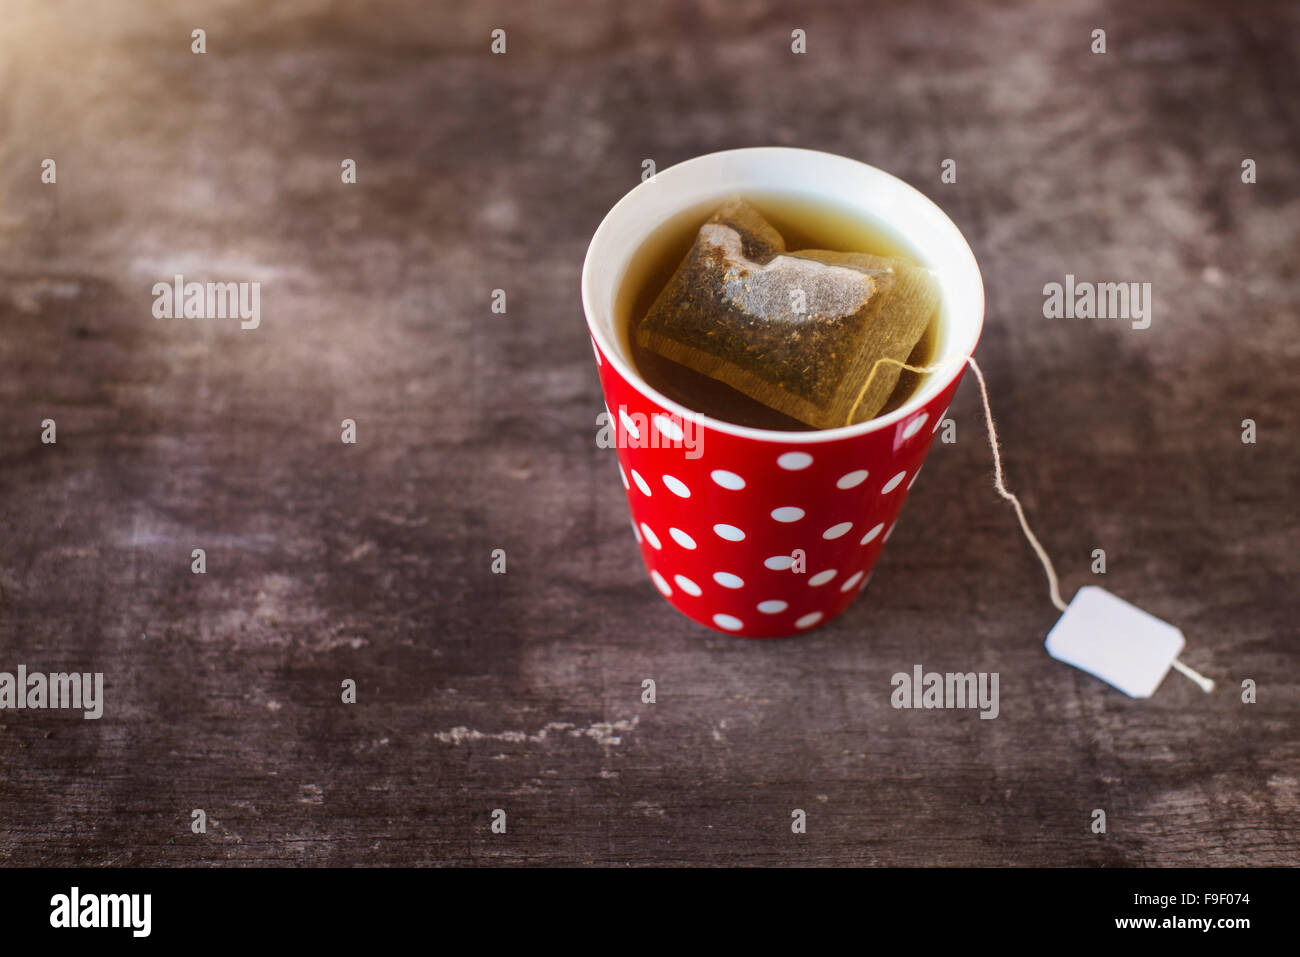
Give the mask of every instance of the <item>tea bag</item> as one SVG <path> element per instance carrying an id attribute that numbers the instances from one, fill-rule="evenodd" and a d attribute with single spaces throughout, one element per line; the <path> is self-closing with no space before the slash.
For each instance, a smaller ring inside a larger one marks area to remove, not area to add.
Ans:
<path id="1" fill-rule="evenodd" d="M 733 200 L 720 207 L 700 229 L 694 244 L 637 329 L 638 345 L 722 382 L 767 406 L 817 428 L 832 428 L 863 421 L 876 415 L 894 390 L 902 363 L 921 339 L 939 303 L 937 284 L 927 269 L 896 259 L 865 254 L 811 249 L 788 253 L 780 233 L 744 200 Z M 878 364 L 882 357 L 898 361 Z"/>

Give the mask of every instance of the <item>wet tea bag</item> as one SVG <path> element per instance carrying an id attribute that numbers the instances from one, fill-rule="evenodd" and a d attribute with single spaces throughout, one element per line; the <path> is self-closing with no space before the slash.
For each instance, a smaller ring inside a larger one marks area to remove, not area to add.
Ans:
<path id="1" fill-rule="evenodd" d="M 638 345 L 726 384 L 765 405 L 816 428 L 832 428 L 863 421 L 876 415 L 895 389 L 903 363 L 921 339 L 939 304 L 938 286 L 929 270 L 901 260 L 866 254 L 813 249 L 788 252 L 781 234 L 744 200 L 733 200 L 720 207 L 698 231 L 694 244 L 636 330 Z"/>

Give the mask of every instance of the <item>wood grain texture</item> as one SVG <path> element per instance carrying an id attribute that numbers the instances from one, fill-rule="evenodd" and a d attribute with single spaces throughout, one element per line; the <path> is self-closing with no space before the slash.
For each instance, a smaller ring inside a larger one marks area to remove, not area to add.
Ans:
<path id="1" fill-rule="evenodd" d="M 330 3 L 84 4 L 25 1 L 7 5 L 0 65 L 0 669 L 104 671 L 107 713 L 97 722 L 62 712 L 0 711 L 0 864 L 499 864 L 1294 865 L 1300 820 L 1297 318 L 1300 16 L 1295 5 L 1096 4 L 1065 13 L 1048 4 L 787 7 L 776 3 Z M 983 268 L 989 308 L 981 345 L 1009 475 L 1070 593 L 1088 582 L 1091 550 L 1107 550 L 1106 587 L 1184 629 L 1187 662 L 1221 682 L 1213 696 L 1172 675 L 1149 701 L 1134 701 L 1045 655 L 1041 641 L 1057 616 L 1012 511 L 994 496 L 974 385 L 958 392 L 956 444 L 937 444 L 867 592 L 841 620 L 797 640 L 753 643 L 707 632 L 675 614 L 647 581 L 631 536 L 612 454 L 593 443 L 601 401 L 577 293 L 581 260 L 594 227 L 652 157 L 659 168 L 716 148 L 793 144 L 854 155 L 903 177 L 937 200 L 965 232 Z M 262 327 L 153 319 L 151 286 L 180 272 L 194 280 L 262 281 Z M 1001 674 L 1001 716 L 891 709 L 890 675 L 913 666 Z M 1153 283 L 1153 326 L 1042 318 L 1042 286 L 1065 277 Z M 508 55 L 488 54 L 492 28 L 508 29 Z M 190 574 L 191 548 L 207 549 L 207 575 Z M 509 833 L 490 834 L 491 809 L 508 811 Z M 358 445 L 338 441 L 343 417 L 358 422 Z M 791 29 L 807 30 L 808 54 L 789 53 Z M 207 835 L 189 832 L 191 808 L 210 815 Z M 490 574 L 491 549 L 507 550 L 508 574 Z M 1108 811 L 1108 834 L 1089 832 L 1092 808 Z M 44 417 L 57 419 L 58 445 L 39 442 Z M 1258 681 L 1258 704 L 1240 703 L 1241 679 Z M 1107 29 L 1108 54 L 1089 52 L 1092 29 Z M 508 290 L 508 314 L 490 313 L 492 289 Z M 957 159 L 958 183 L 940 184 L 940 162 Z M 57 159 L 58 184 L 40 183 L 43 158 Z M 793 808 L 808 811 L 808 834 L 790 833 Z M 208 54 L 189 52 L 194 27 L 207 30 Z M 342 159 L 357 160 L 358 183 L 340 184 Z M 357 680 L 358 704 L 339 702 L 344 678 Z M 1258 162 L 1258 184 L 1240 182 L 1244 157 Z M 1258 422 L 1258 444 L 1241 443 L 1242 419 Z M 642 679 L 657 681 L 658 703 L 640 703 Z"/>

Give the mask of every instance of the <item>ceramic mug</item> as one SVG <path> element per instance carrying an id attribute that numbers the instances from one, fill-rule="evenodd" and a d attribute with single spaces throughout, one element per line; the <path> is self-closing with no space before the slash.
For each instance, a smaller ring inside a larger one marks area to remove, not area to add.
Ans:
<path id="1" fill-rule="evenodd" d="M 607 214 L 590 242 L 582 275 L 582 298 L 636 540 L 653 584 L 678 611 L 706 627 L 750 638 L 790 636 L 825 623 L 842 613 L 864 587 L 914 482 L 967 364 L 958 360 L 973 354 L 982 326 L 985 300 L 978 263 L 958 229 L 932 201 L 896 177 L 853 159 L 822 152 L 787 148 L 750 148 L 707 154 L 669 168 L 631 190 Z M 811 432 L 786 432 L 749 428 L 700 415 L 656 391 L 638 374 L 617 329 L 615 306 L 619 288 L 639 247 L 662 223 L 687 210 L 746 193 L 802 197 L 883 226 L 934 271 L 941 290 L 941 327 L 933 362 L 942 364 L 899 409 L 855 425 Z"/>

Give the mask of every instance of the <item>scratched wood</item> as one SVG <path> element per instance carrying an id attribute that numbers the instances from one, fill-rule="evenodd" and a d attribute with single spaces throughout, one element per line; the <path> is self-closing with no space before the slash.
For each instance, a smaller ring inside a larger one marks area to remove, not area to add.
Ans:
<path id="1" fill-rule="evenodd" d="M 0 711 L 0 862 L 7 864 L 528 864 L 1271 865 L 1295 863 L 1300 822 L 1296 363 L 1300 118 L 1294 87 L 1300 20 L 1295 5 L 1032 4 L 787 8 L 779 4 L 335 3 L 81 4 L 27 1 L 6 4 L 0 77 L 0 669 L 103 671 L 104 718 L 49 711 Z M 967 235 L 984 271 L 989 310 L 981 347 L 1012 485 L 1061 571 L 1066 591 L 1098 582 L 1185 630 L 1187 662 L 1221 682 L 1213 696 L 1172 675 L 1149 701 L 1135 701 L 1047 657 L 1040 643 L 1055 619 L 1039 566 L 994 492 L 973 384 L 953 404 L 957 443 L 936 447 L 868 591 L 840 621 L 796 640 L 755 644 L 707 632 L 676 616 L 644 578 L 611 454 L 593 443 L 601 402 L 578 299 L 579 264 L 594 226 L 653 157 L 659 168 L 716 148 L 776 143 L 845 152 L 901 175 L 941 203 Z M 152 285 L 175 276 L 262 283 L 261 327 L 154 319 Z M 1000 673 L 1000 716 L 890 708 L 890 675 L 925 668 Z M 1043 318 L 1043 285 L 1063 278 L 1152 282 L 1152 324 Z M 494 27 L 507 29 L 507 55 L 488 53 Z M 1108 554 L 1104 581 L 1088 571 L 1094 548 Z M 508 290 L 508 314 L 490 312 L 492 289 Z M 190 573 L 192 548 L 206 549 L 207 575 Z M 40 443 L 42 419 L 57 420 L 57 445 Z M 339 441 L 343 418 L 357 421 L 357 445 Z M 492 549 L 506 549 L 508 573 L 491 574 Z M 792 29 L 806 30 L 808 53 L 790 53 Z M 791 834 L 791 810 L 807 811 L 807 834 Z M 190 52 L 192 29 L 206 29 L 207 54 Z M 1242 679 L 1258 682 L 1258 703 L 1241 703 Z M 957 183 L 939 182 L 944 158 L 957 160 Z M 1242 159 L 1257 161 L 1258 183 L 1241 183 Z M 1090 832 L 1093 808 L 1107 811 L 1107 834 Z M 343 159 L 357 161 L 357 184 L 340 183 Z M 40 182 L 42 159 L 56 159 L 57 183 Z M 657 703 L 641 704 L 642 679 L 657 681 Z M 490 832 L 494 808 L 507 810 L 507 834 Z M 190 833 L 194 808 L 207 812 L 207 834 Z M 1096 28 L 1107 30 L 1107 53 L 1089 50 Z"/>

